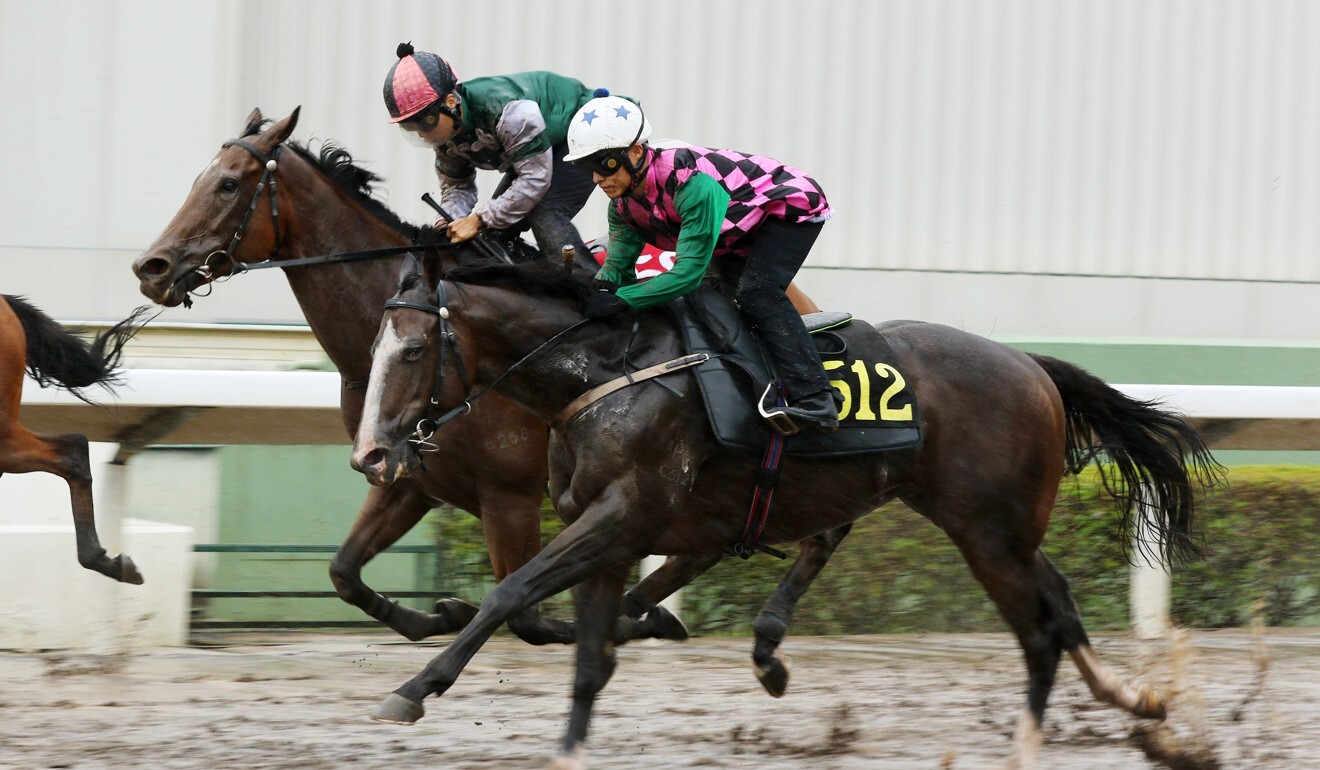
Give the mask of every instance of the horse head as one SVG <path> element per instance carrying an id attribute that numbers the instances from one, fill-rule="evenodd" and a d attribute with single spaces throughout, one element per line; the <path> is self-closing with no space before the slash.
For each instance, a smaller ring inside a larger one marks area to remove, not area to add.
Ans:
<path id="1" fill-rule="evenodd" d="M 477 399 L 496 390 L 549 424 L 561 409 L 593 384 L 615 376 L 590 363 L 605 355 L 604 351 L 621 349 L 630 323 L 600 324 L 583 318 L 580 309 L 593 289 L 590 276 L 543 261 L 521 265 L 485 263 L 447 269 L 437 278 L 445 259 L 440 254 L 424 268 L 411 254 L 401 265 L 398 291 L 386 303 L 373 347 L 369 381 L 351 463 L 374 484 L 389 484 L 410 473 L 419 463 L 418 453 L 429 451 L 429 435 L 449 421 L 467 413 Z M 588 324 L 596 334 L 577 333 Z M 475 384 L 487 387 L 472 395 Z"/>
<path id="2" fill-rule="evenodd" d="M 225 142 L 213 160 L 197 177 L 183 205 L 153 244 L 134 262 L 133 269 L 139 279 L 141 293 L 163 306 L 177 306 L 196 288 L 233 273 L 235 262 L 269 259 L 278 247 L 279 212 L 285 211 L 285 231 L 289 230 L 288 206 L 280 206 L 280 198 L 287 194 L 273 183 L 280 161 L 280 148 L 296 126 L 300 108 L 295 108 L 290 115 L 261 130 L 265 122 L 259 109 L 251 113 L 239 138 Z"/>
<path id="3" fill-rule="evenodd" d="M 428 439 L 448 417 L 436 417 L 454 405 L 464 405 L 473 384 L 455 335 L 450 326 L 452 285 L 429 278 L 420 261 L 410 253 L 401 264 L 398 292 L 385 303 L 385 310 L 373 348 L 371 374 L 367 388 L 366 405 L 356 435 L 350 464 L 375 485 L 388 485 L 410 474 L 420 464 L 421 453 L 435 449 Z"/>

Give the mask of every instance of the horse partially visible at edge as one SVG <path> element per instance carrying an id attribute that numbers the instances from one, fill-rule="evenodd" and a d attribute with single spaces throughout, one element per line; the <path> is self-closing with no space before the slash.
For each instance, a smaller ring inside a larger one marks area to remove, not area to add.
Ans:
<path id="1" fill-rule="evenodd" d="M 473 382 L 497 391 L 555 425 L 550 440 L 550 496 L 568 528 L 488 594 L 475 618 L 442 653 L 380 704 L 373 718 L 410 725 L 424 715 L 424 698 L 445 693 L 497 626 L 523 608 L 570 587 L 574 590 L 578 648 L 567 731 L 554 768 L 584 769 L 586 737 L 595 699 L 616 668 L 610 624 L 622 604 L 629 565 L 647 553 L 709 558 L 740 538 L 747 485 L 761 461 L 758 454 L 721 445 L 709 426 L 691 368 L 669 374 L 670 389 L 642 385 L 614 390 L 573 414 L 582 394 L 624 375 L 624 363 L 639 368 L 681 360 L 687 351 L 667 314 L 646 311 L 597 322 L 584 322 L 580 310 L 591 290 L 589 280 L 539 265 L 468 267 L 424 277 L 418 261 L 400 271 L 400 288 L 386 305 L 374 348 L 364 421 L 357 431 L 352 463 L 375 483 L 412 473 L 417 463 L 409 443 L 417 422 L 459 413 Z M 902 374 L 919 404 L 922 441 L 913 447 L 868 455 L 784 457 L 764 541 L 782 543 L 841 528 L 897 498 L 947 533 L 1019 641 L 1027 667 L 1027 706 L 1014 733 L 1013 768 L 1034 767 L 1044 713 L 1063 651 L 1069 653 L 1096 698 L 1145 718 L 1164 718 L 1164 700 L 1147 685 L 1127 683 L 1096 657 L 1065 579 L 1040 549 L 1061 479 L 1097 458 L 1125 534 L 1141 516 L 1154 543 L 1172 563 L 1195 551 L 1192 527 L 1197 494 L 1219 482 L 1223 472 L 1191 425 L 1153 403 L 1131 399 L 1073 364 L 1021 351 L 948 326 L 909 321 L 869 325 L 858 321 L 835 331 L 853 354 L 863 357 L 887 341 L 886 363 Z M 659 474 L 649 470 L 663 463 L 682 472 Z"/>
<path id="2" fill-rule="evenodd" d="M 111 558 L 101 545 L 94 519 L 91 466 L 87 438 L 81 434 L 37 435 L 18 422 L 25 370 L 39 385 L 63 388 L 87 403 L 92 403 L 82 389 L 97 385 L 111 386 L 118 381 L 118 365 L 124 346 L 136 332 L 144 307 L 95 337 L 90 344 L 66 329 L 21 297 L 5 294 L 0 305 L 0 473 L 46 472 L 63 478 L 69 487 L 79 564 L 123 583 L 142 584 L 144 579 L 132 559 L 124 553 Z"/>

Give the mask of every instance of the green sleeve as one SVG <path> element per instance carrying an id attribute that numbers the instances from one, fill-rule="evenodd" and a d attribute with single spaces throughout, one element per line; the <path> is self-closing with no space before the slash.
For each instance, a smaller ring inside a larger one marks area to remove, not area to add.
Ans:
<path id="1" fill-rule="evenodd" d="M 596 275 L 597 279 L 622 286 L 636 282 L 635 264 L 644 247 L 644 240 L 623 219 L 612 203 L 608 207 L 608 218 L 609 240 L 606 260 Z"/>
<path id="2" fill-rule="evenodd" d="M 689 293 L 699 286 L 709 265 L 727 213 L 730 196 L 714 178 L 706 174 L 696 173 L 680 186 L 673 201 L 681 223 L 676 248 L 675 264 L 669 271 L 644 282 L 621 289 L 617 292 L 632 308 L 637 309 L 658 305 Z"/>

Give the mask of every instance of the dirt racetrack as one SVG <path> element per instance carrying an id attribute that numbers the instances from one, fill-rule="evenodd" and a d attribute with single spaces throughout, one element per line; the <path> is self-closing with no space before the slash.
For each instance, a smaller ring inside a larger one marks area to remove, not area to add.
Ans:
<path id="1" fill-rule="evenodd" d="M 122 658 L 0 651 L 0 769 L 325 768 L 544 768 L 558 745 L 567 711 L 573 651 L 566 648 L 533 648 L 505 638 L 490 642 L 446 696 L 427 700 L 427 716 L 413 727 L 376 724 L 366 716 L 385 695 L 415 673 L 442 646 L 405 643 L 385 634 L 246 634 L 212 635 L 214 646 L 162 649 Z M 598 702 L 589 748 L 592 768 L 756 768 L 760 770 L 886 768 L 991 768 L 1008 758 L 1011 732 L 1023 705 L 1024 677 L 1018 650 L 1007 635 L 922 635 L 788 639 L 794 679 L 783 700 L 765 696 L 749 670 L 750 639 L 710 639 L 622 647 L 618 671 Z M 1271 630 L 1261 634 L 1238 631 L 1193 632 L 1166 642 L 1140 642 L 1122 635 L 1095 639 L 1100 658 L 1126 676 L 1144 675 L 1169 697 L 1170 718 L 1160 727 L 1094 702 L 1066 657 L 1048 714 L 1040 767 L 1098 770 L 1315 767 L 1320 746 L 1320 631 Z"/>

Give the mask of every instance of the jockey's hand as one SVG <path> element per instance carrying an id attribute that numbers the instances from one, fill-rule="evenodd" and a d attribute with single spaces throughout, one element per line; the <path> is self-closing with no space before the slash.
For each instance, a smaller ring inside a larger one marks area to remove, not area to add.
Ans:
<path id="1" fill-rule="evenodd" d="M 456 220 L 448 224 L 447 233 L 452 243 L 457 243 L 467 241 L 475 237 L 482 227 L 481 219 L 474 213 Z"/>
<path id="2" fill-rule="evenodd" d="M 583 309 L 583 315 L 587 318 L 607 318 L 615 315 L 629 308 L 628 303 L 610 290 L 601 288 L 590 295 Z"/>
<path id="3" fill-rule="evenodd" d="M 449 221 L 442 217 L 438 217 L 433 224 L 432 227 L 436 232 L 443 232 L 447 231 Z"/>

